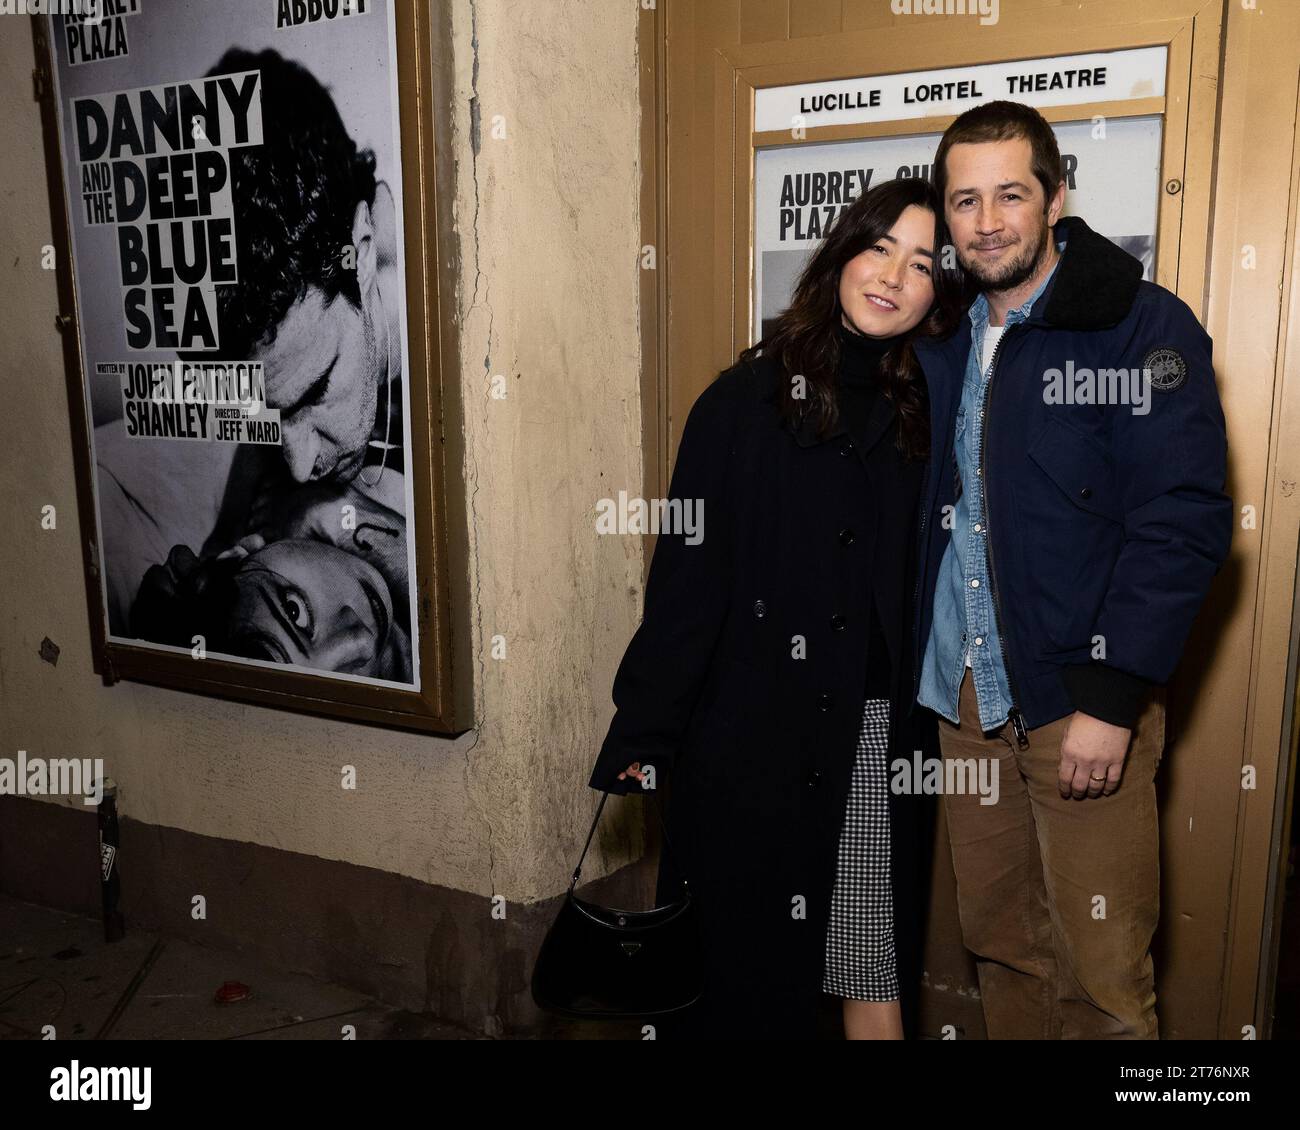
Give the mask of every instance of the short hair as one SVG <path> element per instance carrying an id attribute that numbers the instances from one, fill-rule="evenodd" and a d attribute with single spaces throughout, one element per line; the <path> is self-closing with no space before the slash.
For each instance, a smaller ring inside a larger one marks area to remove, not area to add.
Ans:
<path id="1" fill-rule="evenodd" d="M 935 154 L 932 178 L 942 203 L 946 205 L 948 192 L 946 162 L 948 151 L 956 144 L 975 144 L 1017 139 L 1027 139 L 1031 147 L 1033 172 L 1043 187 L 1046 200 L 1050 200 L 1063 178 L 1062 164 L 1058 144 L 1050 125 L 1036 109 L 1021 103 L 997 99 L 964 111 L 946 130 Z"/>
<path id="2" fill-rule="evenodd" d="M 233 47 L 223 55 L 207 76 L 257 70 L 261 77 L 263 143 L 230 149 L 229 156 L 239 283 L 217 287 L 218 326 L 223 357 L 246 360 L 260 343 L 270 343 L 291 306 L 305 296 L 308 286 L 318 286 L 330 302 L 341 292 L 355 305 L 361 304 L 355 268 L 344 267 L 344 249 L 352 244 L 353 218 L 358 202 L 373 204 L 376 190 L 375 159 L 372 149 L 361 150 L 350 137 L 331 96 L 308 69 L 270 49 L 255 53 Z"/>

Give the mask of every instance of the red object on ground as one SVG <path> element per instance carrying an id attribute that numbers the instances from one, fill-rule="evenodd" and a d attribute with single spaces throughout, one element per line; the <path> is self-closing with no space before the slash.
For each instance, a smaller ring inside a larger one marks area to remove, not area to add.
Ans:
<path id="1" fill-rule="evenodd" d="M 251 998 L 251 988 L 245 984 L 237 981 L 227 981 L 216 991 L 214 999 L 215 1003 L 220 1004 L 233 1003 Z"/>

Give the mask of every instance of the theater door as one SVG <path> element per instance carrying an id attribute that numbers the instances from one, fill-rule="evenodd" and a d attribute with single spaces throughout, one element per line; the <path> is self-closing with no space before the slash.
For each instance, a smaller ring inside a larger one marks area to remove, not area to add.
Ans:
<path id="1" fill-rule="evenodd" d="M 1281 820 L 1275 807 L 1291 756 L 1282 725 L 1300 502 L 1292 460 L 1300 425 L 1282 361 L 1300 349 L 1288 330 L 1295 262 L 1296 94 L 1300 60 L 1300 6 L 1216 0 L 1001 0 L 996 23 L 978 15 L 919 15 L 887 0 L 660 0 L 643 5 L 644 243 L 661 251 L 645 263 L 646 492 L 662 495 L 685 416 L 698 393 L 749 344 L 788 297 L 795 274 L 830 216 L 870 182 L 927 174 L 937 137 L 959 111 L 979 101 L 1006 96 L 1038 106 L 1058 133 L 1070 187 L 1067 208 L 1144 260 L 1147 275 L 1184 298 L 1214 336 L 1216 369 L 1229 426 L 1231 494 L 1243 510 L 1233 547 L 1170 690 L 1170 742 L 1161 771 L 1162 921 L 1155 951 L 1163 1037 L 1232 1038 L 1267 1033 L 1270 892 L 1277 886 Z M 927 957 L 925 1024 L 931 1035 L 983 1036 L 974 969 L 961 944 L 948 846 L 940 829 Z"/>

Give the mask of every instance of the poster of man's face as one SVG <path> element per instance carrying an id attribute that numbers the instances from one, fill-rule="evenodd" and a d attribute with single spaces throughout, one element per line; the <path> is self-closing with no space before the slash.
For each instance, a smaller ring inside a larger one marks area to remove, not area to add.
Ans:
<path id="1" fill-rule="evenodd" d="M 91 18 L 51 16 L 59 126 L 80 319 L 78 327 L 92 428 L 96 522 L 108 640 L 418 690 L 413 589 L 406 307 L 394 14 L 389 0 L 330 0 L 311 7 L 281 0 L 130 0 Z"/>

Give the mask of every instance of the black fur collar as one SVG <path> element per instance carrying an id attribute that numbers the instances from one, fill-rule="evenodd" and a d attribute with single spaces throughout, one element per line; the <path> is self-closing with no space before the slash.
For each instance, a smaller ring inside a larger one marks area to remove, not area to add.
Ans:
<path id="1" fill-rule="evenodd" d="M 1142 273 L 1141 262 L 1109 240 L 1093 231 L 1079 217 L 1062 217 L 1052 231 L 1058 243 L 1064 237 L 1066 246 L 1042 308 L 1042 320 L 1048 324 L 1068 329 L 1090 330 L 1114 326 L 1126 317 L 1136 296 Z"/>

